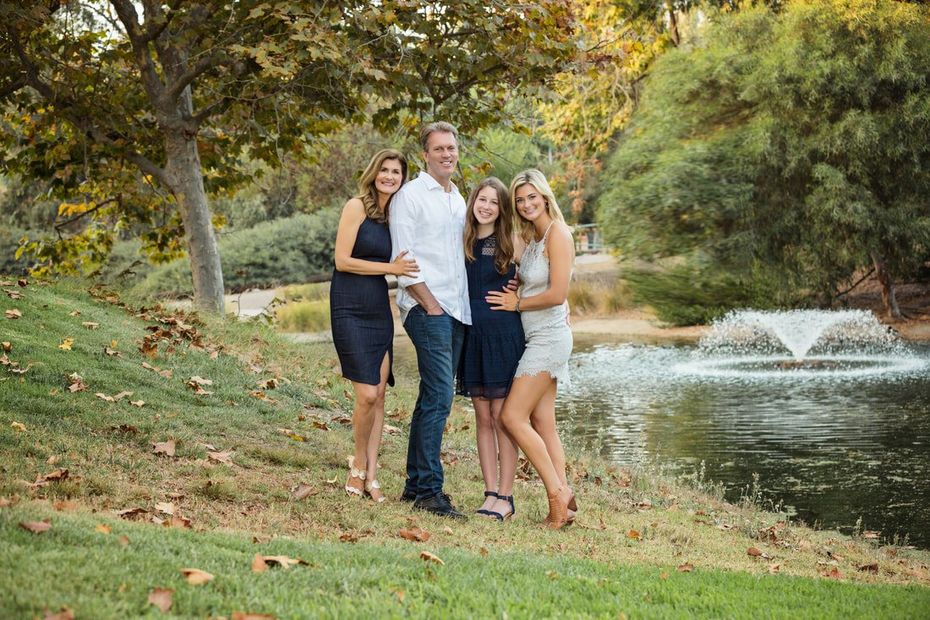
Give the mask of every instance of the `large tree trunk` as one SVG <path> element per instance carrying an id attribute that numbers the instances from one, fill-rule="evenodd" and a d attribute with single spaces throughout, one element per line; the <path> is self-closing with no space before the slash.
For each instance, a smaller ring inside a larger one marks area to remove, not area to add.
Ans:
<path id="1" fill-rule="evenodd" d="M 193 282 L 195 307 L 213 313 L 222 313 L 224 309 L 224 285 L 219 251 L 203 182 L 201 162 L 197 148 L 196 135 L 182 129 L 166 131 L 166 171 L 182 217 Z M 180 96 L 180 109 L 190 115 L 191 105 L 190 89 Z"/>
<path id="2" fill-rule="evenodd" d="M 882 287 L 882 299 L 884 306 L 889 318 L 896 319 L 903 318 L 896 299 L 894 281 L 891 275 L 888 271 L 884 261 L 880 255 L 873 253 L 872 257 L 876 272 L 877 277 Z"/>

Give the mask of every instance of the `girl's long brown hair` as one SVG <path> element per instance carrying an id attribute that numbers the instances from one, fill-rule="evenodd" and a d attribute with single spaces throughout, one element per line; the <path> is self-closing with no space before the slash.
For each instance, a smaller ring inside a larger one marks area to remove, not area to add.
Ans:
<path id="1" fill-rule="evenodd" d="M 401 186 L 407 181 L 407 161 L 402 153 L 393 149 L 381 149 L 374 155 L 360 177 L 358 184 L 358 193 L 356 197 L 361 200 L 365 208 L 366 214 L 369 218 L 379 222 L 384 222 L 388 221 L 390 201 L 396 193 L 391 196 L 385 206 L 383 212 L 378 206 L 378 194 L 375 184 L 375 180 L 384 162 L 388 160 L 395 160 L 400 163 L 402 175 Z"/>
<path id="2" fill-rule="evenodd" d="M 506 186 L 497 177 L 488 177 L 481 181 L 472 191 L 468 199 L 464 237 L 464 249 L 467 262 L 472 262 L 476 260 L 473 249 L 477 236 L 478 223 L 474 213 L 474 206 L 480 191 L 487 187 L 493 187 L 497 194 L 499 205 L 499 215 L 494 224 L 494 234 L 497 240 L 494 264 L 499 274 L 506 274 L 514 258 L 513 229 L 515 216 Z"/>

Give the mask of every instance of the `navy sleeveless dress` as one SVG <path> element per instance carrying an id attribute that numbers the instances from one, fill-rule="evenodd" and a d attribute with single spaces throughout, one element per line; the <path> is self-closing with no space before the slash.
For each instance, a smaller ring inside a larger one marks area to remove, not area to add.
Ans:
<path id="1" fill-rule="evenodd" d="M 362 275 L 334 270 L 330 288 L 330 311 L 333 340 L 340 362 L 343 376 L 352 381 L 372 385 L 380 384 L 380 369 L 385 353 L 389 354 L 389 362 L 392 368 L 394 323 L 389 301 L 387 283 L 384 275 Z M 388 225 L 366 217 L 359 227 L 351 256 L 363 260 L 387 263 L 391 260 L 391 240 Z M 388 384 L 394 385 L 393 373 L 389 372 Z"/>
<path id="2" fill-rule="evenodd" d="M 524 334 L 520 314 L 516 312 L 493 310 L 485 300 L 487 291 L 500 291 L 515 275 L 515 266 L 511 265 L 506 274 L 499 274 L 494 263 L 497 240 L 493 234 L 488 237 L 476 240 L 473 248 L 474 262 L 465 261 L 472 318 L 472 325 L 467 327 L 464 345 L 459 367 L 457 385 L 459 394 L 490 399 L 505 398 L 508 393 L 525 346 Z"/>

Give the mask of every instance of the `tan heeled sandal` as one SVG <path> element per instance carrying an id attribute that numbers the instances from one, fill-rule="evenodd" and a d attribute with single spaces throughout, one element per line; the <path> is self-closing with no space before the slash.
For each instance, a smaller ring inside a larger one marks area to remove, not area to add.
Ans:
<path id="1" fill-rule="evenodd" d="M 366 478 L 366 471 L 355 469 L 354 464 L 354 456 L 347 457 L 350 470 L 350 476 L 344 488 L 348 496 L 355 496 L 362 497 L 364 493 L 362 489 L 350 485 L 347 483 L 353 479 L 351 478 L 356 478 L 364 482 Z"/>
<path id="2" fill-rule="evenodd" d="M 551 529 L 559 530 L 566 525 L 569 521 L 567 502 L 561 502 L 560 495 L 562 490 L 561 488 L 552 493 L 547 493 L 547 497 L 549 505 L 549 513 L 545 521 L 546 525 Z"/>
<path id="3" fill-rule="evenodd" d="M 373 500 L 379 503 L 385 502 L 386 498 L 381 491 L 381 487 L 379 481 L 375 479 L 365 482 L 365 494 Z M 380 495 L 376 498 L 372 492 L 372 490 L 376 490 Z"/>

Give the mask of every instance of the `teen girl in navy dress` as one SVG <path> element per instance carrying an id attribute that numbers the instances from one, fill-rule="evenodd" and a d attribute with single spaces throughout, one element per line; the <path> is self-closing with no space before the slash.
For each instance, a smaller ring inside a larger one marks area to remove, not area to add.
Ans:
<path id="1" fill-rule="evenodd" d="M 414 276 L 419 270 L 416 263 L 403 252 L 391 263 L 391 239 L 387 224 L 391 199 L 407 179 L 407 164 L 403 155 L 396 150 L 384 149 L 374 155 L 359 181 L 359 193 L 345 204 L 339 223 L 335 247 L 335 266 L 330 289 L 331 321 L 334 345 L 340 360 L 343 376 L 352 382 L 355 399 L 353 414 L 354 455 L 349 458 L 350 474 L 345 486 L 346 494 L 370 497 L 378 502 L 385 500 L 376 476 L 384 417 L 384 397 L 386 384 L 394 385 L 391 370 L 393 355 L 393 318 L 389 303 L 386 274 Z"/>
<path id="2" fill-rule="evenodd" d="M 458 393 L 471 397 L 476 415 L 476 430 L 479 461 L 485 484 L 485 502 L 476 513 L 503 521 L 515 513 L 512 491 L 517 463 L 517 448 L 509 433 L 500 422 L 500 414 L 524 349 L 524 335 L 520 315 L 515 312 L 494 312 L 485 299 L 489 291 L 501 291 L 516 277 L 514 261 L 516 250 L 522 250 L 522 240 L 514 237 L 513 226 L 515 217 L 507 189 L 498 178 L 490 177 L 481 182 L 470 195 L 466 215 L 464 244 L 472 323 L 467 330 L 458 375 Z"/>

